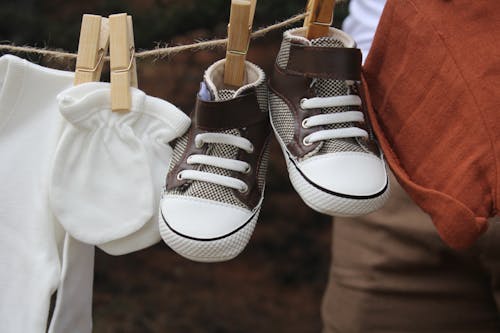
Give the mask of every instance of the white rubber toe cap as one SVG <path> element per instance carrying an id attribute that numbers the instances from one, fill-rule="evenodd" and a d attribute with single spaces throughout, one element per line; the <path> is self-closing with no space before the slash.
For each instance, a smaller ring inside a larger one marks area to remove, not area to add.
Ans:
<path id="1" fill-rule="evenodd" d="M 314 185 L 331 192 L 349 196 L 371 196 L 376 195 L 384 191 L 387 187 L 387 174 L 383 160 L 373 155 L 367 153 L 347 152 L 342 153 L 336 153 L 317 156 L 298 164 L 298 168 L 305 178 Z"/>
<path id="2" fill-rule="evenodd" d="M 243 227 L 252 218 L 252 212 L 246 209 L 200 198 L 176 196 L 166 196 L 161 203 L 161 208 L 163 219 L 171 230 L 181 236 L 192 239 L 201 240 L 214 240 L 228 236 Z"/>

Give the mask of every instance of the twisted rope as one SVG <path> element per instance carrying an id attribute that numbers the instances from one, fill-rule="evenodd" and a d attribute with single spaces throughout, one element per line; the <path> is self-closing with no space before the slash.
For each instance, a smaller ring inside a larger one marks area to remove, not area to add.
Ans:
<path id="1" fill-rule="evenodd" d="M 160 59 L 165 58 L 181 52 L 190 51 L 209 49 L 213 49 L 226 46 L 227 42 L 227 38 L 222 39 L 218 39 L 203 41 L 185 45 L 159 47 L 151 50 L 146 50 L 135 53 L 136 59 L 151 59 L 149 58 Z M 0 52 L 35 54 L 45 56 L 61 60 L 64 59 L 76 59 L 77 54 L 62 50 L 43 48 L 39 48 L 28 46 L 20 46 L 5 44 L 0 46 Z M 259 29 L 251 34 L 251 38 L 254 39 L 261 37 L 272 31 L 281 29 L 298 22 L 302 20 L 306 17 L 307 13 L 301 13 L 278 23 Z M 109 56 L 104 59 L 109 60 Z"/>

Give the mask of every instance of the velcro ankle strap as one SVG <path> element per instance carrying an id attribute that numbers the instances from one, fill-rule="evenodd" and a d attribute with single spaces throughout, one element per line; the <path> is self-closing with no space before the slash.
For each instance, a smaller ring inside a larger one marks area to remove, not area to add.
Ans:
<path id="1" fill-rule="evenodd" d="M 362 59 L 361 50 L 354 48 L 318 47 L 301 45 L 297 44 L 292 44 L 290 50 L 290 54 L 286 72 L 292 75 L 300 75 L 309 78 L 331 79 L 340 80 L 350 80 L 359 81 L 361 78 L 361 63 Z"/>
<path id="2" fill-rule="evenodd" d="M 204 130 L 217 131 L 228 129 L 246 127 L 267 120 L 267 113 L 261 112 L 255 91 L 245 94 L 229 100 L 219 101 L 204 101 L 198 98 L 196 103 L 194 120 L 197 127 Z"/>

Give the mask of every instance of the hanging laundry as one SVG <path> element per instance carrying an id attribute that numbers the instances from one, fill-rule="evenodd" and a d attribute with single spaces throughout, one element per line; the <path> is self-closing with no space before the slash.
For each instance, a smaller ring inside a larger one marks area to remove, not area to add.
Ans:
<path id="1" fill-rule="evenodd" d="M 292 184 L 305 203 L 317 211 L 334 216 L 357 216 L 367 214 L 380 208 L 386 201 L 390 193 L 387 173 L 383 157 L 373 136 L 365 111 L 366 104 L 360 91 L 361 55 L 360 50 L 355 48 L 355 42 L 350 36 L 339 30 L 332 28 L 327 29 L 327 35 L 310 40 L 306 38 L 306 28 L 296 28 L 285 32 L 272 77 L 270 81 L 270 113 L 274 131 L 282 149 Z"/>
<path id="2" fill-rule="evenodd" d="M 241 253 L 247 244 L 257 223 L 263 201 L 269 149 L 268 144 L 270 131 L 267 100 L 268 93 L 265 75 L 261 68 L 245 60 L 249 44 L 249 39 L 255 11 L 256 0 L 248 1 L 232 1 L 228 34 L 226 58 L 216 62 L 207 69 L 197 97 L 195 109 L 191 115 L 193 121 L 189 132 L 178 140 L 168 174 L 166 186 L 161 203 L 162 218 L 159 222 L 161 234 L 165 242 L 176 252 L 189 259 L 202 262 L 216 262 L 229 260 Z"/>
<path id="3" fill-rule="evenodd" d="M 28 332 L 33 333 L 46 332 L 51 296 L 57 290 L 56 307 L 48 332 L 63 333 L 71 326 L 71 332 L 91 332 L 91 307 L 94 248 L 79 242 L 67 236 L 50 211 L 47 190 L 54 152 L 65 122 L 57 110 L 56 95 L 73 84 L 73 73 L 44 68 L 11 55 L 4 55 L 0 60 L 0 178 L 2 185 L 0 196 L 0 264 L 2 270 L 0 277 L 0 289 L 2 293 L 0 300 L 0 330 L 7 333 Z"/>
<path id="4" fill-rule="evenodd" d="M 179 139 L 174 151 L 174 156 L 168 172 L 166 190 L 162 198 L 161 207 L 162 218 L 159 222 L 162 236 L 167 245 L 181 255 L 192 260 L 204 262 L 213 262 L 229 260 L 237 256 L 246 246 L 256 225 L 263 201 L 268 158 L 268 143 L 270 131 L 267 107 L 267 90 L 264 72 L 258 67 L 248 62 L 245 63 L 246 80 L 241 88 L 236 89 L 224 85 L 223 81 L 225 60 L 220 60 L 209 67 L 206 71 L 195 109 L 192 114 L 193 124 L 189 132 Z"/>
<path id="5" fill-rule="evenodd" d="M 52 176 L 50 195 L 52 208 L 59 221 L 72 236 L 85 243 L 98 245 L 107 252 L 113 254 L 123 254 L 138 250 L 157 243 L 160 239 L 157 221 L 158 204 L 166 169 L 169 165 L 172 152 L 169 142 L 184 134 L 190 123 L 189 117 L 173 105 L 160 99 L 148 96 L 143 92 L 135 88 L 131 88 L 131 107 L 129 112 L 112 112 L 111 107 L 110 83 L 92 82 L 67 89 L 58 95 L 59 110 L 69 124 L 65 129 L 57 148 Z"/>

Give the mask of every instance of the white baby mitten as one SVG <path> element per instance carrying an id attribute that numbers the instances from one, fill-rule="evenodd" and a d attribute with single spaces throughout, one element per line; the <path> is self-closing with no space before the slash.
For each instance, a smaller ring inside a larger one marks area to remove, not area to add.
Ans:
<path id="1" fill-rule="evenodd" d="M 89 244 L 99 244 L 125 237 L 138 230 L 150 220 L 154 213 L 154 191 L 147 152 L 140 139 L 135 134 L 132 128 L 141 115 L 141 108 L 144 103 L 145 94 L 135 88 L 132 92 L 132 109 L 126 113 L 111 112 L 110 107 L 110 96 L 109 83 L 87 83 L 66 90 L 58 95 L 60 112 L 69 123 L 65 128 L 57 148 L 52 175 L 50 193 L 51 205 L 54 213 L 65 230 L 76 239 Z"/>
<path id="2" fill-rule="evenodd" d="M 157 243 L 161 239 L 158 224 L 158 207 L 162 190 L 173 150 L 169 143 L 175 139 L 183 135 L 190 125 L 190 119 L 183 112 L 173 105 L 163 100 L 154 97 L 146 96 L 142 110 L 142 115 L 134 124 L 133 129 L 135 134 L 141 141 L 147 153 L 153 183 L 154 199 L 154 214 L 150 221 L 139 230 L 132 234 L 124 238 L 98 245 L 99 248 L 112 255 L 121 255 L 142 249 Z"/>

